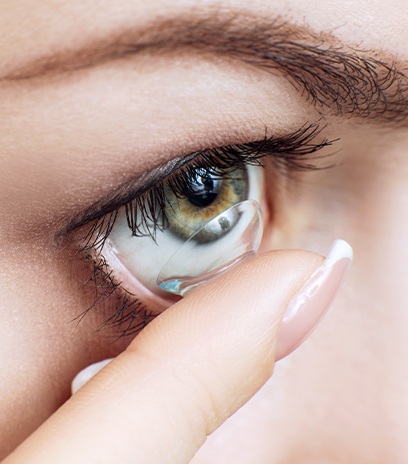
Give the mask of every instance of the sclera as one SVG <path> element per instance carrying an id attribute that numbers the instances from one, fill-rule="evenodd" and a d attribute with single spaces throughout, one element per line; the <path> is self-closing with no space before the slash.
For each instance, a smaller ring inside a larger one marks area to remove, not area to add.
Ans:
<path id="1" fill-rule="evenodd" d="M 163 309 L 173 303 L 176 296 L 158 287 L 157 280 L 159 274 L 166 264 L 176 253 L 185 242 L 170 230 L 157 228 L 154 234 L 154 238 L 148 234 L 144 236 L 133 236 L 128 224 L 128 220 L 125 208 L 121 208 L 108 238 L 105 243 L 102 253 L 114 275 L 120 282 L 123 289 L 135 295 L 150 307 Z M 261 204 L 263 198 L 264 171 L 260 166 L 247 166 L 248 193 L 245 201 L 254 200 Z M 206 248 L 201 249 L 203 256 L 215 251 L 222 254 L 221 248 L 216 248 L 215 243 L 222 240 L 226 237 L 221 237 L 220 239 L 207 241 Z M 220 215 L 225 215 L 226 211 L 220 211 Z"/>

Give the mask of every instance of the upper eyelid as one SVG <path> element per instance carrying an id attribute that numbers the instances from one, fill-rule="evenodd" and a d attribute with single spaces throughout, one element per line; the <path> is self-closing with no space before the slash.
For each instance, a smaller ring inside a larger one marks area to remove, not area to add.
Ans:
<path id="1" fill-rule="evenodd" d="M 260 158 L 273 151 L 273 145 L 281 148 L 281 155 L 288 155 L 285 160 L 289 166 L 296 167 L 296 156 L 290 157 L 291 153 L 297 152 L 298 157 L 313 153 L 328 145 L 332 145 L 335 140 L 324 139 L 319 143 L 312 143 L 325 127 L 318 122 L 303 125 L 298 129 L 286 135 L 267 137 L 268 129 L 265 127 L 265 135 L 263 139 L 245 143 L 218 147 L 193 152 L 186 155 L 177 157 L 162 164 L 142 174 L 137 178 L 123 184 L 116 189 L 109 197 L 100 200 L 72 219 L 60 234 L 61 236 L 117 210 L 139 196 L 145 193 L 174 174 L 184 166 L 215 150 L 250 150 L 254 153 L 258 152 Z M 315 169 L 306 160 L 302 169 Z M 279 164 L 279 158 L 275 159 Z"/>
<path id="2" fill-rule="evenodd" d="M 68 224 L 60 235 L 67 233 L 101 217 L 103 215 L 108 214 L 123 206 L 137 196 L 141 195 L 179 169 L 185 164 L 200 155 L 205 150 L 201 150 L 181 157 L 180 156 L 154 167 L 149 170 L 142 173 L 137 178 L 126 182 L 116 188 L 114 193 L 97 201 L 84 211 L 75 216 Z"/>
<path id="3" fill-rule="evenodd" d="M 214 148 L 209 148 L 197 150 L 181 156 L 177 156 L 165 162 L 160 163 L 147 169 L 140 174 L 128 181 L 127 181 L 115 188 L 114 192 L 109 194 L 93 203 L 91 206 L 73 217 L 70 221 L 58 235 L 63 235 L 72 231 L 82 226 L 87 223 L 113 211 L 129 202 L 135 197 L 144 193 L 158 183 L 161 182 L 189 162 L 190 162 L 206 152 Z"/>

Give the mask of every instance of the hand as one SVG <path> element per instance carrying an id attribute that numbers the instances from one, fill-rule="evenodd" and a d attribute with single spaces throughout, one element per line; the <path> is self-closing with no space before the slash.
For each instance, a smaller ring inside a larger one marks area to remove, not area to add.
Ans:
<path id="1" fill-rule="evenodd" d="M 272 374 L 276 358 L 283 357 L 305 338 L 325 311 L 338 287 L 349 262 L 350 250 L 345 242 L 338 242 L 322 266 L 323 258 L 311 253 L 299 251 L 277 251 L 250 258 L 222 275 L 193 290 L 144 329 L 124 352 L 103 368 L 12 454 L 4 462 L 8 464 L 39 463 L 160 463 L 177 464 L 188 463 L 209 435 L 256 393 Z"/>

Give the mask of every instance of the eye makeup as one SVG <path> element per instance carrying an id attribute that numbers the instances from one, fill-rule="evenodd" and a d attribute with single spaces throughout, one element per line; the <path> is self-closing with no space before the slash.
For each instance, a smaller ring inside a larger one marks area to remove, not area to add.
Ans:
<path id="1" fill-rule="evenodd" d="M 197 173 L 205 172 L 208 179 L 223 181 L 238 171 L 253 166 L 259 167 L 264 166 L 266 159 L 271 161 L 272 166 L 284 176 L 294 171 L 322 169 L 315 162 L 320 156 L 315 154 L 325 147 L 333 145 L 334 141 L 320 137 L 322 127 L 318 124 L 308 124 L 291 133 L 280 137 L 268 136 L 268 129 L 263 139 L 247 143 L 220 147 L 198 151 L 176 159 L 165 166 L 143 176 L 125 191 L 121 188 L 121 194 L 114 196 L 96 209 L 87 211 L 78 224 L 72 224 L 71 228 L 79 228 L 83 233 L 78 243 L 80 253 L 90 265 L 92 276 L 90 281 L 98 281 L 99 294 L 91 309 L 95 308 L 102 302 L 112 301 L 113 310 L 111 316 L 103 323 L 103 327 L 116 328 L 120 335 L 136 334 L 156 313 L 152 308 L 151 302 L 145 291 L 131 291 L 123 285 L 123 268 L 120 272 L 108 257 L 109 253 L 106 245 L 119 218 L 125 217 L 129 231 L 129 241 L 148 237 L 152 243 L 157 243 L 157 234 L 165 231 L 169 226 L 169 199 L 169 193 L 179 200 L 186 198 L 192 199 L 197 192 L 191 190 L 192 180 L 197 181 Z M 157 305 L 162 309 L 175 301 L 171 298 Z"/>

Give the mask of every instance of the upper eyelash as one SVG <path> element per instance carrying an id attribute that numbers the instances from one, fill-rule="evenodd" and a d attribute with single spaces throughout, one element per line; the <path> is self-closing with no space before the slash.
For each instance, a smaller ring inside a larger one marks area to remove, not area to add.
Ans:
<path id="1" fill-rule="evenodd" d="M 164 190 L 165 183 L 179 198 L 185 191 L 185 187 L 196 174 L 199 168 L 205 169 L 214 175 L 223 177 L 231 170 L 247 165 L 262 165 L 262 158 L 269 157 L 278 169 L 286 173 L 296 170 L 310 170 L 323 169 L 315 164 L 316 156 L 311 159 L 308 155 L 314 154 L 325 147 L 333 145 L 337 140 L 324 139 L 317 143 L 313 142 L 323 129 L 318 123 L 305 125 L 290 134 L 279 137 L 268 137 L 266 129 L 264 139 L 258 141 L 203 150 L 184 157 L 185 162 L 168 176 L 125 204 L 106 214 L 102 213 L 100 218 L 96 219 L 84 238 L 81 245 L 81 251 L 95 250 L 100 253 L 114 225 L 120 208 L 125 206 L 128 225 L 134 236 L 143 236 L 150 235 L 154 240 L 157 230 L 164 230 L 166 226 L 166 218 L 164 212 L 166 197 Z"/>

